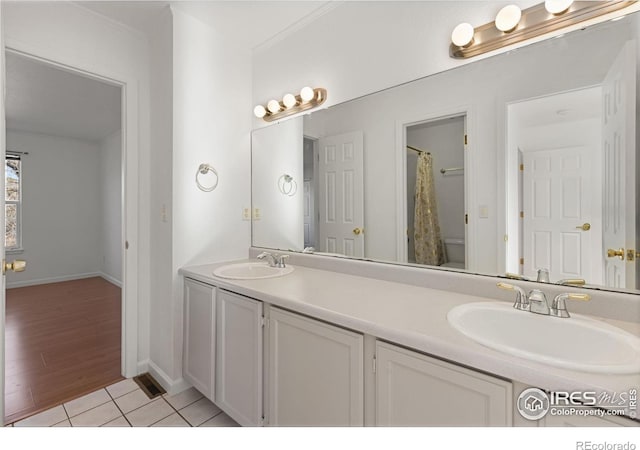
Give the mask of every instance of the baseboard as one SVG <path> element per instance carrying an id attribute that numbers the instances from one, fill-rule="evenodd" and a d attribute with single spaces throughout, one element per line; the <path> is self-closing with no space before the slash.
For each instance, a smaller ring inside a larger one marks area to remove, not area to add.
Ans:
<path id="1" fill-rule="evenodd" d="M 148 360 L 148 371 L 160 384 L 170 395 L 174 395 L 187 389 L 192 386 L 187 382 L 181 377 L 177 380 L 172 379 L 161 369 L 152 361 Z"/>
<path id="2" fill-rule="evenodd" d="M 98 272 L 94 272 L 92 273 L 77 274 L 58 277 L 44 278 L 32 280 L 8 282 L 6 284 L 7 289 L 31 286 L 60 282 L 77 280 L 95 277 L 102 277 L 102 274 Z"/>
<path id="3" fill-rule="evenodd" d="M 122 282 L 111 276 L 103 272 L 99 272 L 99 276 L 106 280 L 107 281 L 121 288 L 122 288 Z"/>

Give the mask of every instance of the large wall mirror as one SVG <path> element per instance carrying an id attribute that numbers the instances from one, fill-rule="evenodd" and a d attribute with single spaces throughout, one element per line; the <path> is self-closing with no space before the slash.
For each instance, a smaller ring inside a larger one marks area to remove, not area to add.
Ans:
<path id="1" fill-rule="evenodd" d="M 254 209 L 252 244 L 257 247 L 308 252 L 501 276 L 508 273 L 528 279 L 636 292 L 640 289 L 640 202 L 639 198 L 640 164 L 636 149 L 636 120 L 639 13 L 566 34 L 305 115 L 255 130 L 252 135 L 252 205 Z"/>

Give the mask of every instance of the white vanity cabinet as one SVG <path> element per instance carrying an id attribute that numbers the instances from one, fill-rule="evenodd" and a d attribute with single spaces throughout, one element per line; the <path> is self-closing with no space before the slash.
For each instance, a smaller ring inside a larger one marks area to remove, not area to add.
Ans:
<path id="1" fill-rule="evenodd" d="M 510 382 L 436 359 L 423 354 L 383 342 L 377 340 L 376 347 L 376 426 L 512 426 L 512 386 Z"/>
<path id="2" fill-rule="evenodd" d="M 276 308 L 271 308 L 269 321 L 268 394 L 268 426 L 364 426 L 364 416 L 363 335 L 335 326 Z"/>
<path id="3" fill-rule="evenodd" d="M 208 398 L 214 401 L 215 346 L 216 287 L 199 282 L 185 277 L 184 286 L 184 338 L 183 361 L 183 378 Z"/>
<path id="4" fill-rule="evenodd" d="M 217 297 L 215 395 L 217 405 L 242 426 L 261 426 L 263 415 L 262 397 L 263 369 L 263 306 L 262 302 L 220 289 Z"/>

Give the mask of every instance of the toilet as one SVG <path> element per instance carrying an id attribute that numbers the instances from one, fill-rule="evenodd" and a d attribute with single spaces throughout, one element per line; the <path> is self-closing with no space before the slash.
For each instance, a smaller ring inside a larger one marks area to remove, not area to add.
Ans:
<path id="1" fill-rule="evenodd" d="M 464 238 L 444 238 L 443 241 L 445 257 L 445 263 L 440 266 L 461 269 L 465 269 L 465 242 Z"/>

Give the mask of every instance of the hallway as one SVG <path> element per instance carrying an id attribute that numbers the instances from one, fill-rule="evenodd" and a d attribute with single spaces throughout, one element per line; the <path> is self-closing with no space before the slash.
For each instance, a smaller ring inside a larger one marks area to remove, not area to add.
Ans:
<path id="1" fill-rule="evenodd" d="M 121 380 L 121 289 L 100 277 L 11 289 L 6 290 L 6 363 L 5 412 L 4 423 L 11 423 L 33 414 L 74 399 Z"/>

